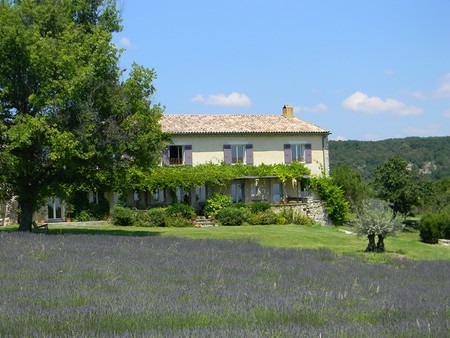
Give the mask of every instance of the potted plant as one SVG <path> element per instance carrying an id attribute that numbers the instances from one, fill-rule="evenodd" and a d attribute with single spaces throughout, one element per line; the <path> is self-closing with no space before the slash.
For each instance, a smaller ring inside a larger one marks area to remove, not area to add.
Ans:
<path id="1" fill-rule="evenodd" d="M 73 213 L 74 209 L 73 205 L 71 203 L 67 203 L 65 207 L 65 210 L 66 222 L 71 222 L 72 220 Z"/>

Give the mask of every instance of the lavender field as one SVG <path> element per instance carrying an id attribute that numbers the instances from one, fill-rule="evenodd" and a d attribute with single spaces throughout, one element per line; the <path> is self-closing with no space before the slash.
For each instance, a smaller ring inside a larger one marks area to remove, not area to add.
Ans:
<path id="1" fill-rule="evenodd" d="M 134 337 L 138 336 L 245 337 L 287 336 L 306 337 L 343 337 L 352 336 L 379 337 L 448 337 L 450 330 L 450 261 L 397 261 L 389 265 L 369 264 L 336 255 L 327 250 L 300 250 L 263 247 L 248 241 L 199 240 L 165 237 L 134 237 L 75 235 L 43 235 L 12 233 L 0 233 L 0 337 L 49 336 L 67 336 L 88 337 L 99 336 Z"/>

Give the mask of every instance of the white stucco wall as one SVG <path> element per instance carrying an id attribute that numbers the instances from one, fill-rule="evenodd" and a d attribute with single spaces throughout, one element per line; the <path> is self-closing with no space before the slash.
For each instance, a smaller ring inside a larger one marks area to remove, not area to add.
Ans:
<path id="1" fill-rule="evenodd" d="M 254 165 L 267 164 L 277 164 L 284 163 L 284 144 L 311 144 L 312 150 L 312 163 L 306 165 L 314 175 L 320 175 L 324 169 L 328 173 L 328 143 L 327 138 L 322 135 L 302 135 L 298 136 L 273 134 L 271 135 L 233 135 L 193 136 L 195 135 L 172 136 L 173 145 L 192 145 L 193 166 L 210 162 L 217 163 L 224 161 L 223 144 L 253 144 L 253 151 Z M 323 152 L 323 145 L 327 146 Z"/>

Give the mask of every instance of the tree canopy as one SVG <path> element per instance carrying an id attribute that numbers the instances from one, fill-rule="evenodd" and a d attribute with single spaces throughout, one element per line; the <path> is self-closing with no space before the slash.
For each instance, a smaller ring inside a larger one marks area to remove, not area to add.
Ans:
<path id="1" fill-rule="evenodd" d="M 112 34 L 121 30 L 119 13 L 113 0 L 85 0 L 81 1 L 63 0 L 21 1 L 1 1 L 0 9 L 0 98 L 0 183 L 12 186 L 18 198 L 21 212 L 20 230 L 30 230 L 32 213 L 48 197 L 58 195 L 62 197 L 75 189 L 114 189 L 137 172 L 146 172 L 156 165 L 167 138 L 161 131 L 159 123 L 163 108 L 151 101 L 155 89 L 152 83 L 156 76 L 154 71 L 134 64 L 127 79 L 121 80 L 124 74 L 118 65 L 120 52 L 112 42 Z"/>
<path id="2" fill-rule="evenodd" d="M 330 174 L 334 181 L 338 186 L 342 188 L 345 197 L 350 204 L 354 210 L 359 207 L 363 200 L 367 199 L 369 192 L 369 188 L 368 184 L 363 181 L 362 175 L 360 171 L 351 167 L 347 165 L 340 165 L 333 168 Z"/>
<path id="3" fill-rule="evenodd" d="M 405 216 L 412 210 L 413 206 L 417 206 L 419 203 L 419 191 L 414 171 L 408 167 L 408 162 L 397 156 L 390 159 L 377 168 L 375 173 L 374 186 L 377 193 L 380 198 L 392 204 L 393 209 L 396 214 L 398 212 Z"/>

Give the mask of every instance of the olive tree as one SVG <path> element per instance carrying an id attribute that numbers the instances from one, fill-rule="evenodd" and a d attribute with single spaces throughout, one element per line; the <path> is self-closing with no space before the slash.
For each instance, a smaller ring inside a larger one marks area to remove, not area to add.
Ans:
<path id="1" fill-rule="evenodd" d="M 120 52 L 112 42 L 112 34 L 121 30 L 120 17 L 114 0 L 85 0 L 81 1 L 63 0 L 11 0 L 0 2 L 0 133 L 0 183 L 11 186 L 18 198 L 21 215 L 19 230 L 31 231 L 32 214 L 47 198 L 56 195 L 63 197 L 69 190 L 114 189 L 132 184 L 136 176 L 143 177 L 142 173 L 150 170 L 156 164 L 166 139 L 160 128 L 159 121 L 163 110 L 161 106 L 150 101 L 155 90 L 152 82 L 156 75 L 154 71 L 134 64 L 127 79 L 123 80 L 124 72 L 118 66 Z"/>
<path id="2" fill-rule="evenodd" d="M 400 220 L 396 218 L 391 208 L 384 202 L 373 201 L 372 203 L 367 202 L 363 203 L 356 214 L 355 227 L 359 236 L 367 236 L 369 242 L 365 252 L 384 252 L 385 250 L 384 239 L 390 235 L 395 235 L 396 231 L 401 230 L 403 226 Z M 377 243 L 375 242 L 376 236 L 378 239 Z"/>

